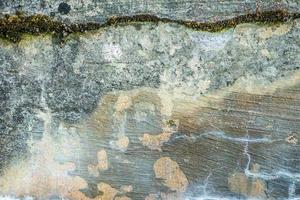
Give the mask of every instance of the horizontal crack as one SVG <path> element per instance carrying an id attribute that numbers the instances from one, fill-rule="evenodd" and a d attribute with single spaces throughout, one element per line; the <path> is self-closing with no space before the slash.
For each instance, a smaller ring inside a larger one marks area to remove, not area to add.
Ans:
<path id="1" fill-rule="evenodd" d="M 273 11 L 267 11 L 258 13 L 242 15 L 231 19 L 212 22 L 201 22 L 177 20 L 166 18 L 162 18 L 152 15 L 137 15 L 133 16 L 111 17 L 104 23 L 79 23 L 69 24 L 57 21 L 50 17 L 45 15 L 39 15 L 25 16 L 19 13 L 15 15 L 8 15 L 0 19 L 0 37 L 8 39 L 13 42 L 19 42 L 23 33 L 37 34 L 44 33 L 54 33 L 59 35 L 63 38 L 66 35 L 77 32 L 82 32 L 94 30 L 104 27 L 115 26 L 121 24 L 133 22 L 152 22 L 156 23 L 160 22 L 169 23 L 176 23 L 195 30 L 207 31 L 212 32 L 217 32 L 227 28 L 232 28 L 242 23 L 255 23 L 259 22 L 264 23 L 268 23 L 285 22 L 292 19 L 300 18 L 300 13 L 290 13 L 284 10 L 277 10 Z"/>

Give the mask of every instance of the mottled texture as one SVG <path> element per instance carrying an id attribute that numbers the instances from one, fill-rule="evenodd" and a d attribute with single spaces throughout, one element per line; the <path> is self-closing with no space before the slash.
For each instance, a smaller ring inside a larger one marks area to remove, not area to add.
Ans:
<path id="1" fill-rule="evenodd" d="M 113 16 L 131 16 L 141 14 L 148 14 L 163 18 L 167 18 L 176 20 L 180 20 L 204 22 L 221 20 L 233 18 L 244 14 L 276 10 L 285 10 L 294 13 L 299 13 L 300 9 L 300 2 L 297 0 L 249 0 L 245 1 L 235 0 L 191 0 L 187 1 L 177 0 L 154 0 L 150 1 L 142 0 L 120 0 L 116 1 L 108 0 L 68 0 L 64 1 L 58 0 L 37 0 L 15 1 L 10 1 L 0 0 L 0 10 L 2 14 L 13 14 L 17 11 L 20 11 L 30 15 L 31 14 L 41 13 L 48 16 L 54 17 L 60 21 L 69 22 L 92 22 L 103 23 L 109 18 Z"/>
<path id="2" fill-rule="evenodd" d="M 10 195 L 18 197 L 31 196 L 42 199 L 55 199 L 64 198 L 77 200 L 124 199 L 197 199 L 206 198 L 245 199 L 249 197 L 264 199 L 291 199 L 300 197 L 300 148 L 299 143 L 300 131 L 300 20 L 296 19 L 283 23 L 262 24 L 258 23 L 240 24 L 234 28 L 214 33 L 193 30 L 174 23 L 133 23 L 108 27 L 84 33 L 74 33 L 66 37 L 64 42 L 59 41 L 56 35 L 46 34 L 35 36 L 24 34 L 19 44 L 0 40 L 0 173 L 0 195 Z M 211 15 L 224 19 L 246 11 L 239 6 L 248 4 L 253 11 L 259 6 L 267 10 L 277 6 L 285 6 L 291 11 L 299 12 L 298 1 L 280 1 L 271 5 L 263 1 L 254 2 L 250 0 L 243 3 L 239 1 L 210 1 L 196 2 L 213 8 L 202 13 L 194 10 L 200 8 L 189 1 L 184 8 L 182 1 L 174 1 L 168 5 L 164 2 L 152 2 L 148 9 L 163 17 L 197 20 L 215 19 Z M 103 9 L 108 13 L 101 15 L 100 21 L 113 14 L 137 13 L 151 3 L 143 2 L 127 8 L 114 6 L 115 10 L 100 6 L 101 2 L 85 2 L 86 9 L 80 2 L 68 1 L 66 5 L 59 1 L 43 1 L 44 10 L 40 1 L 21 1 L 23 9 L 34 13 L 42 10 L 45 15 L 60 7 L 54 14 L 64 20 L 81 21 L 97 20 L 94 9 Z M 13 11 L 18 3 L 11 1 L 0 4 L 9 13 Z M 110 6 L 109 2 L 101 3 Z"/>

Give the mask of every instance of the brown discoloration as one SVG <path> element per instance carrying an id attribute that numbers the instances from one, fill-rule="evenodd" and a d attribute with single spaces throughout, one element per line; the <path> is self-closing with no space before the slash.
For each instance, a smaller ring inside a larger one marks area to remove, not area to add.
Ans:
<path id="1" fill-rule="evenodd" d="M 234 173 L 233 175 L 229 177 L 228 182 L 229 188 L 232 192 L 240 194 L 247 195 L 248 193 L 248 181 L 247 176 L 243 173 Z"/>
<path id="2" fill-rule="evenodd" d="M 118 97 L 114 94 L 108 94 L 103 97 L 102 98 L 97 108 L 91 116 L 86 122 L 86 128 L 90 130 L 95 134 L 102 136 L 104 136 L 110 133 L 112 128 L 112 123 L 114 115 L 113 116 L 114 110 L 113 104 L 117 101 Z"/>
<path id="3" fill-rule="evenodd" d="M 175 120 L 167 120 L 163 128 L 163 132 L 160 134 L 156 135 L 144 134 L 142 138 L 141 136 L 139 139 L 145 147 L 146 146 L 152 150 L 156 150 L 161 151 L 161 148 L 163 144 L 169 140 L 173 133 L 177 131 L 177 129 L 179 122 L 178 120 L 174 121 Z"/>
<path id="4" fill-rule="evenodd" d="M 296 70 L 291 76 L 287 76 L 272 83 L 260 83 L 256 78 L 241 78 L 233 85 L 223 90 L 212 92 L 202 97 L 197 100 L 193 100 L 188 98 L 177 100 L 174 104 L 173 110 L 171 118 L 179 120 L 179 124 L 178 131 L 189 134 L 205 132 L 218 129 L 222 129 L 224 131 L 228 131 L 239 134 L 245 134 L 245 129 L 250 120 L 251 115 L 245 113 L 250 111 L 256 115 L 265 116 L 275 116 L 279 113 L 274 112 L 275 109 L 280 109 L 280 106 L 287 106 L 290 104 L 297 104 L 298 102 L 299 95 L 288 89 L 299 85 L 300 81 L 300 70 Z M 272 103 L 270 106 L 270 98 L 272 98 Z M 271 109 L 270 107 L 275 107 Z"/>
<path id="5" fill-rule="evenodd" d="M 182 171 L 177 163 L 169 158 L 170 157 L 162 157 L 156 161 L 153 167 L 155 174 L 156 178 L 158 179 L 162 179 L 162 184 L 163 184 L 171 189 L 171 190 L 180 192 L 185 191 L 185 190 L 188 185 L 188 181 L 185 175 Z"/>
<path id="6" fill-rule="evenodd" d="M 139 138 L 143 145 L 148 147 L 149 149 L 153 150 L 157 150 L 161 151 L 161 146 L 171 138 L 172 132 L 163 132 L 162 134 L 156 135 L 144 134 L 143 137 L 141 137 Z"/>
<path id="7" fill-rule="evenodd" d="M 251 186 L 251 190 L 249 194 L 249 196 L 254 197 L 266 197 L 265 191 L 266 191 L 265 183 L 261 180 L 257 179 L 253 181 Z"/>
<path id="8" fill-rule="evenodd" d="M 253 180 L 249 178 L 243 173 L 234 173 L 233 175 L 228 178 L 228 182 L 229 188 L 232 192 L 239 194 L 241 194 L 248 197 L 263 198 L 267 197 L 266 196 L 265 192 L 266 188 L 265 189 L 265 184 L 262 180 L 258 179 L 255 179 Z"/>

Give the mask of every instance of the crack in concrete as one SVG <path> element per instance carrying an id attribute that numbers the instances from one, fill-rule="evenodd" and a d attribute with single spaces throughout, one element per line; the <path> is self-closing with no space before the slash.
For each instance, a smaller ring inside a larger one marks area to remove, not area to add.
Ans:
<path id="1" fill-rule="evenodd" d="M 20 42 L 22 34 L 27 33 L 34 35 L 37 35 L 43 33 L 51 33 L 57 35 L 61 40 L 72 33 L 81 32 L 81 33 L 107 27 L 135 23 L 147 22 L 158 23 L 160 22 L 165 23 L 172 23 L 181 25 L 196 30 L 212 32 L 216 32 L 224 30 L 224 29 L 233 28 L 242 23 L 275 23 L 286 22 L 300 17 L 300 13 L 291 13 L 285 10 L 274 10 L 270 11 L 259 12 L 238 16 L 231 19 L 212 22 L 203 22 L 191 21 L 175 20 L 167 18 L 161 18 L 154 15 L 137 15 L 131 16 L 111 17 L 104 23 L 79 23 L 71 24 L 65 23 L 55 20 L 49 16 L 37 14 L 37 15 L 26 16 L 21 13 L 16 13 L 16 15 L 7 15 L 3 18 L 0 19 L 0 37 L 7 39 L 13 42 Z"/>

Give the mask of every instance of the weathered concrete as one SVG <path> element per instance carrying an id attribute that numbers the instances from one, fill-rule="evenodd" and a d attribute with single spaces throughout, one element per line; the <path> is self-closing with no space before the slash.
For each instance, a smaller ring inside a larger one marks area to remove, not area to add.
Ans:
<path id="1" fill-rule="evenodd" d="M 158 17 L 180 20 L 206 22 L 209 21 L 216 21 L 233 18 L 244 14 L 276 10 L 285 10 L 289 12 L 296 13 L 300 13 L 300 2 L 297 0 L 271 0 L 249 0 L 245 1 L 235 0 L 191 0 L 187 1 L 177 0 L 154 0 L 150 1 L 142 0 L 120 0 L 116 1 L 108 0 L 70 0 L 66 1 L 56 0 L 37 0 L 15 1 L 6 1 L 2 0 L 0 3 L 0 11 L 2 15 L 7 14 L 13 14 L 17 11 L 22 11 L 29 15 L 39 13 L 56 18 L 65 22 L 81 22 L 85 23 L 90 22 L 98 22 L 102 23 L 112 16 L 129 16 L 141 14 L 147 14 L 154 15 Z"/>
<path id="2" fill-rule="evenodd" d="M 300 122 L 300 22 L 298 18 L 282 23 L 243 23 L 219 32 L 210 32 L 195 30 L 176 23 L 135 22 L 106 27 L 83 33 L 73 33 L 65 37 L 63 43 L 57 36 L 50 33 L 37 35 L 22 34 L 20 42 L 0 41 L 0 174 L 0 194 L 21 198 L 28 196 L 39 199 L 108 199 L 146 199 L 245 199 L 249 198 L 266 199 L 297 199 L 300 195 Z M 103 22 L 112 15 L 133 15 L 143 13 L 179 20 L 207 21 L 231 18 L 247 12 L 267 11 L 285 7 L 289 12 L 299 12 L 299 1 L 249 1 L 237 1 L 169 2 L 131 2 L 131 7 L 122 1 L 113 6 L 108 2 L 82 2 L 69 1 L 62 5 L 57 1 L 2 2 L 2 14 L 15 12 L 19 3 L 27 15 L 41 12 L 45 15 L 55 12 L 55 19 L 72 23 Z M 200 3 L 203 7 L 195 6 Z"/>

